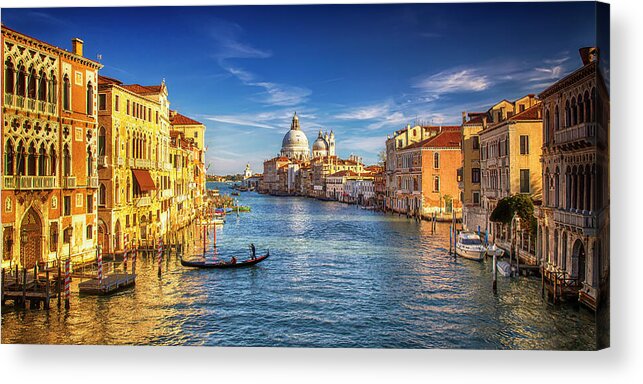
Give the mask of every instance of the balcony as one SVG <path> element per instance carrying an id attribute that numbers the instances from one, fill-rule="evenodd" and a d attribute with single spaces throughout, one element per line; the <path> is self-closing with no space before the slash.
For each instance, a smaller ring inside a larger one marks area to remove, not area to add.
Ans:
<path id="1" fill-rule="evenodd" d="M 51 189 L 57 187 L 56 176 L 3 176 L 3 182 L 4 188 L 8 189 L 23 190 L 32 190 Z"/>
<path id="2" fill-rule="evenodd" d="M 107 167 L 109 164 L 109 160 L 107 156 L 106 155 L 102 155 L 97 157 L 97 165 L 100 167 Z"/>
<path id="3" fill-rule="evenodd" d="M 143 207 L 150 206 L 151 204 L 151 197 L 147 196 L 143 196 L 145 197 L 138 198 L 135 202 L 136 207 Z"/>
<path id="4" fill-rule="evenodd" d="M 135 161 L 135 159 L 131 158 L 128 159 L 128 164 L 130 168 L 134 167 Z"/>
<path id="5" fill-rule="evenodd" d="M 565 128 L 554 133 L 554 145 L 568 147 L 582 147 L 596 144 L 596 140 L 598 125 L 595 123 L 583 123 Z"/>
<path id="6" fill-rule="evenodd" d="M 97 176 L 93 176 L 89 178 L 89 187 L 92 188 L 98 188 L 99 186 L 99 179 Z"/>
<path id="7" fill-rule="evenodd" d="M 62 179 L 62 188 L 67 189 L 72 189 L 76 188 L 76 177 L 74 176 L 63 176 Z"/>
<path id="8" fill-rule="evenodd" d="M 571 226 L 582 230 L 585 235 L 595 235 L 598 227 L 598 216 L 590 213 L 586 211 L 578 212 L 558 210 L 554 210 L 554 221 L 559 224 Z"/>
<path id="9" fill-rule="evenodd" d="M 134 159 L 134 167 L 137 168 L 141 168 L 148 169 L 150 168 L 152 164 L 151 160 L 147 159 Z"/>
<path id="10" fill-rule="evenodd" d="M 33 112 L 52 114 L 52 115 L 56 113 L 56 103 L 51 103 L 43 100 L 39 100 L 18 95 L 14 94 L 5 94 L 4 103 L 4 107 L 14 107 L 12 108 L 27 110 Z"/>

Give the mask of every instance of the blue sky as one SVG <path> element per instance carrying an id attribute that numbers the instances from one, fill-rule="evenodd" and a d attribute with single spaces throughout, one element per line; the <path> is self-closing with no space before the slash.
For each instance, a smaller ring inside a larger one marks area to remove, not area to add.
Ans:
<path id="1" fill-rule="evenodd" d="M 462 111 L 481 111 L 502 98 L 515 99 L 527 93 L 536 93 L 579 66 L 578 47 L 595 45 L 594 2 L 562 3 L 397 4 L 385 5 L 99 8 L 2 9 L 2 23 L 14 29 L 69 50 L 71 37 L 79 37 L 85 41 L 85 56 L 95 59 L 101 53 L 104 66 L 101 73 L 127 83 L 158 84 L 164 78 L 169 88 L 171 108 L 205 123 L 210 174 L 241 173 L 247 161 L 256 172 L 262 171 L 262 161 L 277 155 L 294 110 L 300 115 L 300 121 L 311 145 L 320 129 L 335 130 L 338 154 L 344 158 L 353 153 L 362 156 L 367 163 L 375 163 L 388 133 L 415 121 L 439 124 L 459 124 Z"/>

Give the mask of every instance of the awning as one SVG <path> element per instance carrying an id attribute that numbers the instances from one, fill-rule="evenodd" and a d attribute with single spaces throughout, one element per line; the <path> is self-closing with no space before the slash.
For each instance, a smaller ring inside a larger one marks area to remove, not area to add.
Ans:
<path id="1" fill-rule="evenodd" d="M 132 172 L 139 186 L 140 192 L 145 192 L 157 189 L 148 170 L 143 170 L 133 169 Z"/>

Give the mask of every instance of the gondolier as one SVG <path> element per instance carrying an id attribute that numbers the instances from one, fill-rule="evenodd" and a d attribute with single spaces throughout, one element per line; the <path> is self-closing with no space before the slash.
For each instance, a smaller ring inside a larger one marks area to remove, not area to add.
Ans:
<path id="1" fill-rule="evenodd" d="M 251 254 L 251 259 L 254 260 L 256 259 L 256 249 L 254 244 L 252 243 L 250 244 Z"/>

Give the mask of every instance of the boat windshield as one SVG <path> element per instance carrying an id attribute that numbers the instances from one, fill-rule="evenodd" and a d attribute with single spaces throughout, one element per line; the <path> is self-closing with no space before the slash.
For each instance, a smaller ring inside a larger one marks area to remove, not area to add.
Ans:
<path id="1" fill-rule="evenodd" d="M 462 238 L 460 242 L 465 245 L 480 245 L 482 244 L 480 239 L 472 238 Z"/>

